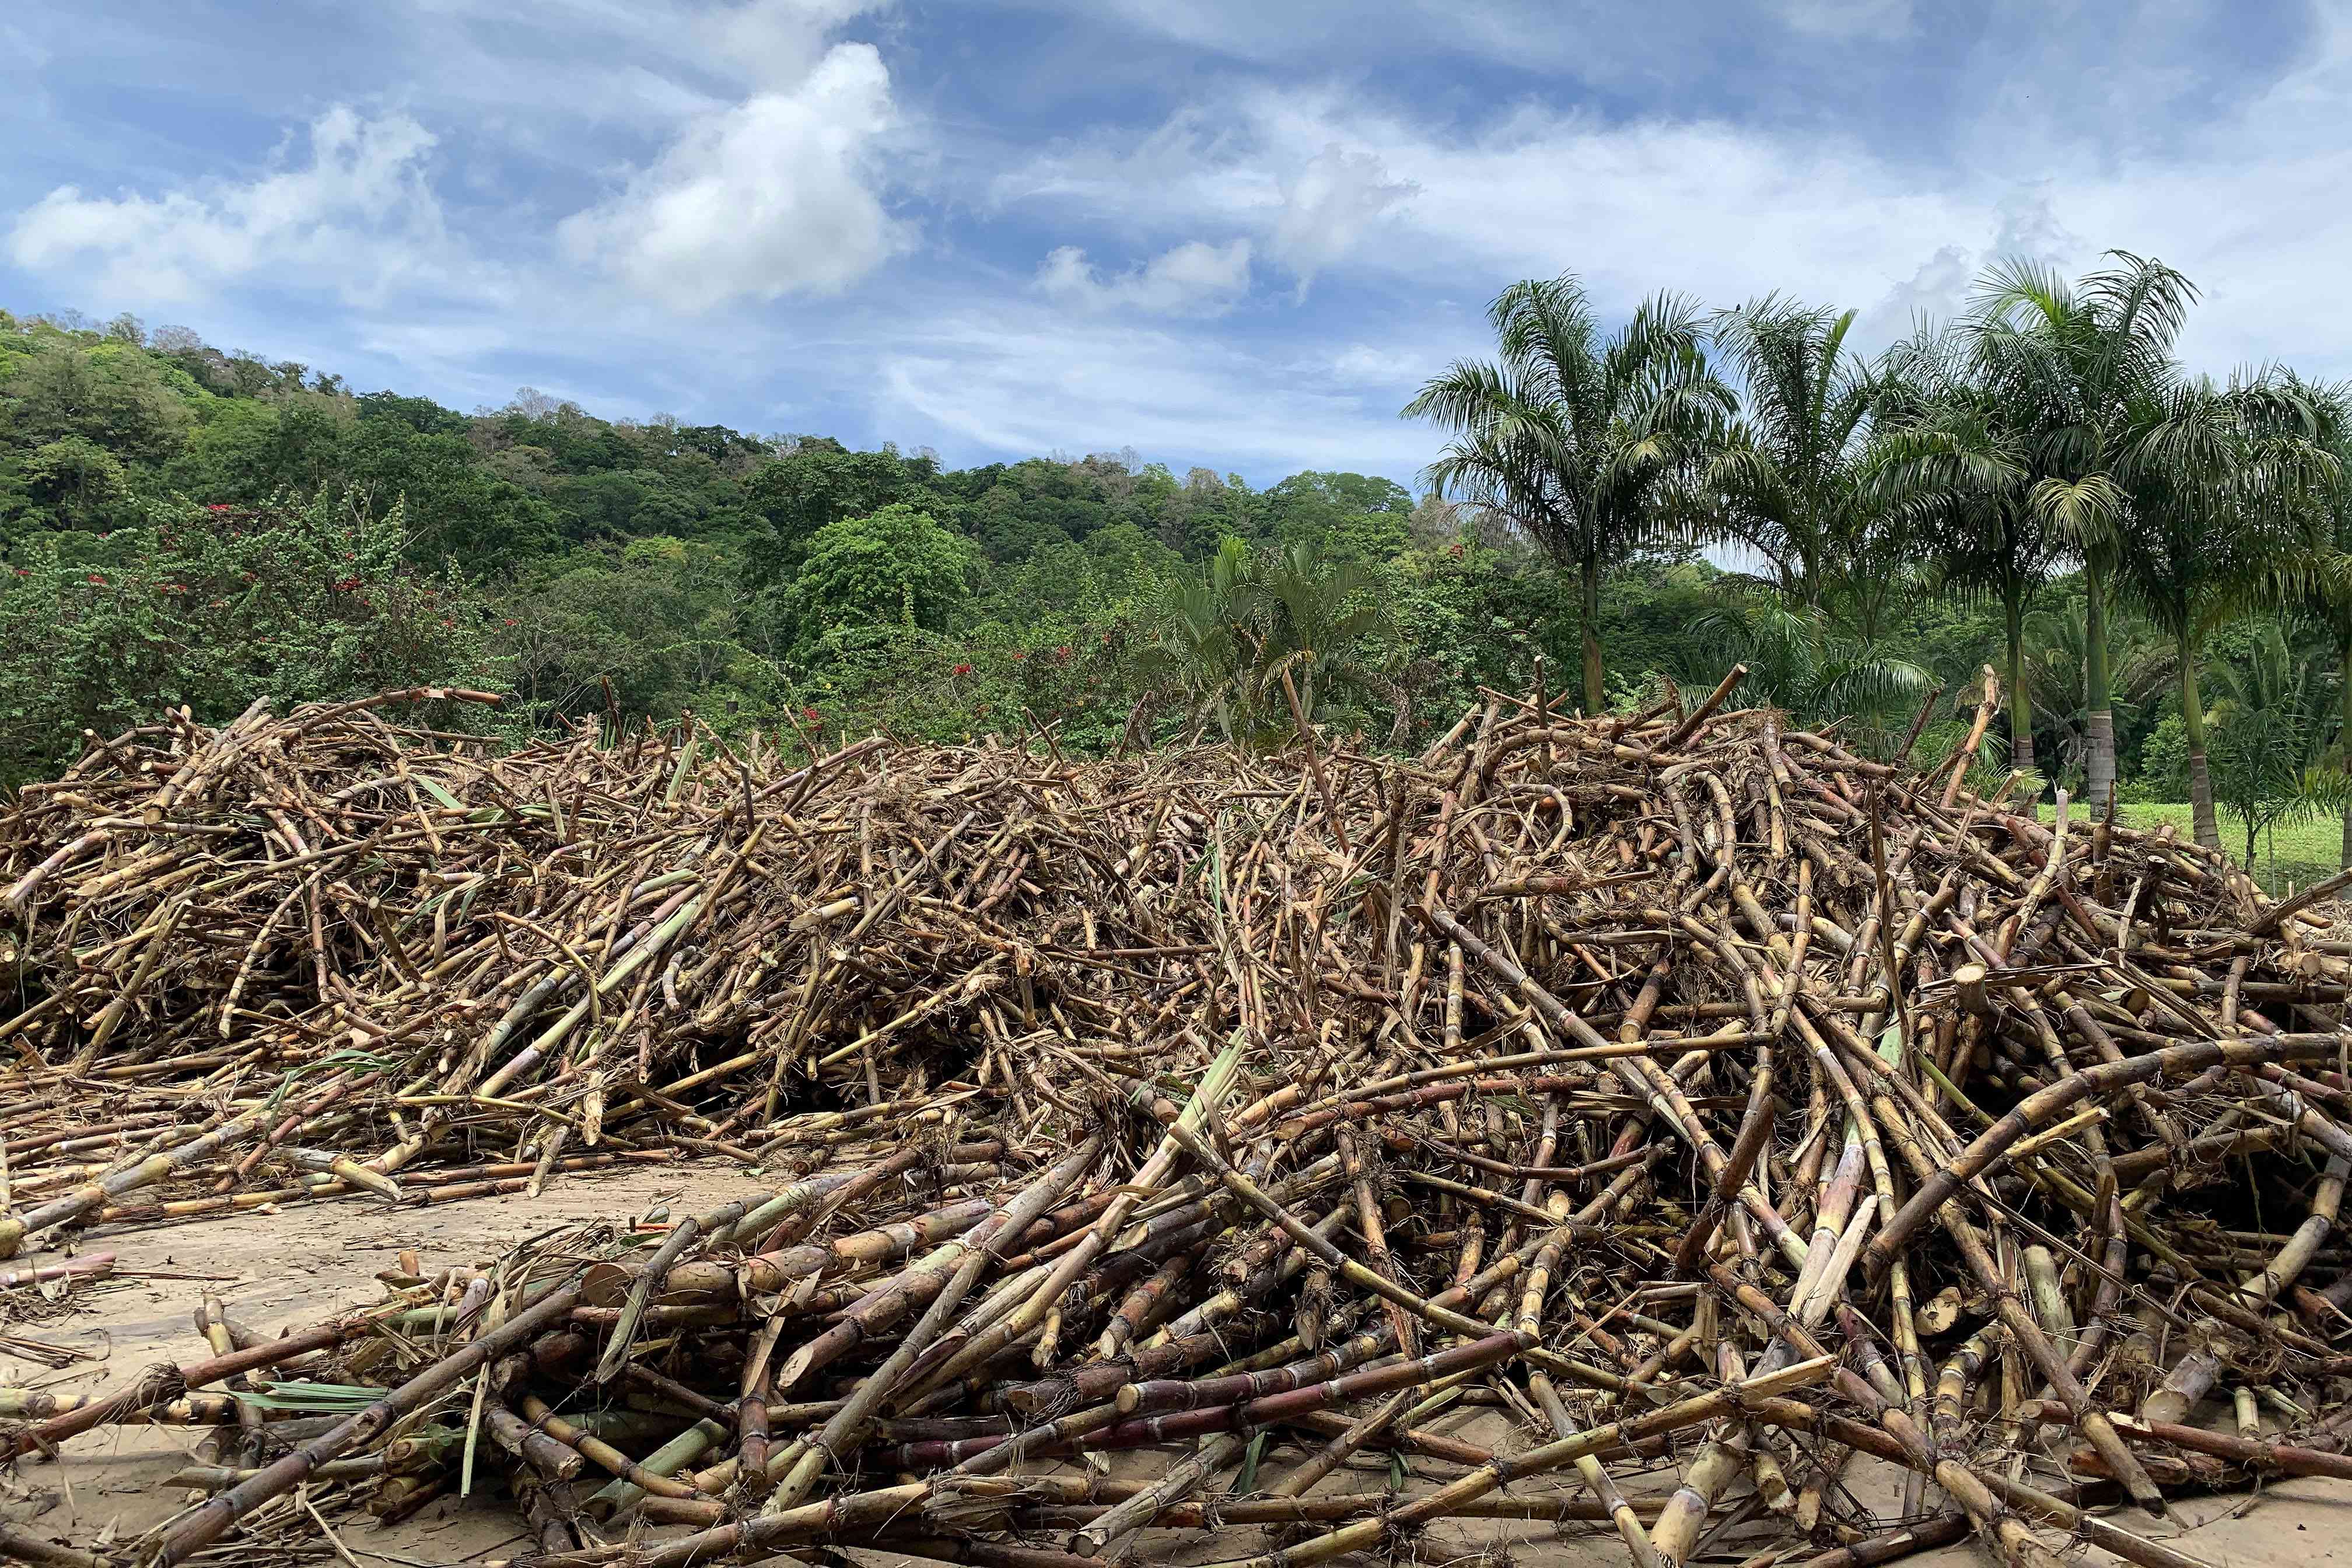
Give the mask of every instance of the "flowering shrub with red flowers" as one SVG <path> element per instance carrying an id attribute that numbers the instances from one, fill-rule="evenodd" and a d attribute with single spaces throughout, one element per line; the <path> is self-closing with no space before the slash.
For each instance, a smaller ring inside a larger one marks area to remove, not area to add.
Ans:
<path id="1" fill-rule="evenodd" d="M 399 507 L 380 517 L 325 492 L 307 507 L 236 507 L 215 503 L 154 503 L 142 523 L 100 533 L 44 533 L 22 547 L 0 581 L 0 781 L 47 772 L 78 753 L 84 727 L 110 733 L 152 720 L 160 707 L 188 705 L 200 719 L 220 722 L 263 696 L 280 708 L 417 684 L 499 685 L 485 649 L 483 606 L 467 583 L 415 570 L 404 561 L 405 524 Z"/>

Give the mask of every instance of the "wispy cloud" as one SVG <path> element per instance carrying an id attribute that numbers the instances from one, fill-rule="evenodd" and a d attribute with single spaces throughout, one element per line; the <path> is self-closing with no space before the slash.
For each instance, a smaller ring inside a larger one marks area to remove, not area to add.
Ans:
<path id="1" fill-rule="evenodd" d="M 992 309 L 929 314 L 871 342 L 877 400 L 909 434 L 945 448 L 1025 453 L 1116 449 L 1131 444 L 1149 457 L 1181 463 L 1203 461 L 1272 475 L 1307 466 L 1402 472 L 1418 463 L 1410 435 L 1396 423 L 1393 399 L 1363 395 L 1318 365 L 1273 363 L 1244 346 L 1143 322 L 1100 317 L 1078 320 L 1045 309 L 1018 311 Z"/>
<path id="2" fill-rule="evenodd" d="M 399 286 L 444 282 L 455 258 L 427 163 L 436 139 L 406 114 L 370 116 L 341 104 L 320 115 L 268 170 L 240 179 L 212 179 L 162 194 L 93 195 L 73 185 L 57 187 L 18 215 L 8 231 L 7 254 L 28 271 L 83 271 L 100 292 L 160 302 L 181 302 L 265 275 L 299 280 L 353 300 L 381 299 Z"/>
<path id="3" fill-rule="evenodd" d="M 1130 307 L 1146 312 L 1184 315 L 1217 315 L 1230 310 L 1250 288 L 1252 246 L 1247 239 L 1238 239 L 1219 247 L 1195 240 L 1171 248 L 1125 272 L 1107 277 L 1089 262 L 1084 250 L 1076 247 L 1056 247 L 1040 269 L 1037 285 L 1047 297 L 1091 311 Z"/>

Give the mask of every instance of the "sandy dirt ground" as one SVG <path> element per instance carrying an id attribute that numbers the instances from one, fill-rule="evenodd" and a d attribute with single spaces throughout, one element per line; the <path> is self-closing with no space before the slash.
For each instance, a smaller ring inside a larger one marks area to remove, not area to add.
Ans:
<path id="1" fill-rule="evenodd" d="M 374 1277 L 402 1247 L 417 1248 L 428 1266 L 484 1261 L 547 1227 L 584 1219 L 623 1223 L 661 1205 L 688 1213 L 763 1188 L 737 1166 L 716 1161 L 688 1166 L 566 1176 L 536 1202 L 513 1194 L 415 1210 L 336 1201 L 173 1226 L 110 1232 L 90 1247 L 117 1252 L 123 1274 L 101 1289 L 82 1288 L 68 1312 L 0 1322 L 0 1334 L 20 1334 L 95 1357 L 60 1370 L 0 1351 L 0 1384 L 65 1392 L 113 1388 L 155 1361 L 194 1362 L 207 1353 L 192 1321 L 198 1295 L 209 1281 L 236 1319 L 263 1331 L 302 1326 L 383 1297 Z M 81 1543 L 131 1538 L 187 1505 L 188 1492 L 162 1485 L 199 1444 L 198 1429 L 131 1427 L 95 1432 L 71 1443 L 57 1463 L 36 1459 L 0 1479 L 0 1517 L 42 1536 Z M 2169 1523 L 2128 1514 L 2115 1521 L 2220 1568 L 2253 1564 L 2352 1567 L 2352 1483 L 2302 1479 L 2265 1489 L 2257 1496 L 2183 1497 Z M 495 1489 L 467 1501 L 446 1497 L 393 1527 L 350 1514 L 336 1521 L 341 1542 L 362 1568 L 456 1563 L 508 1558 L 527 1547 L 508 1500 Z M 1581 1568 L 1628 1561 L 1606 1526 L 1465 1522 L 1429 1532 L 1415 1542 L 1422 1562 L 1487 1568 Z M 1143 1538 L 1144 1553 L 1191 1563 L 1269 1549 L 1276 1537 L 1251 1528 L 1224 1531 L 1214 1545 L 1160 1532 Z M 1509 1450 L 1527 1442 L 1491 1413 L 1432 1422 L 1436 1430 Z M 1892 1524 L 1899 1510 L 1894 1477 L 1858 1467 L 1848 1476 L 1855 1500 Z M 1706 1555 L 1737 1564 L 1771 1541 L 1769 1531 L 1731 1531 Z M 1343 1470 L 1324 1489 L 1377 1490 L 1387 1483 L 1380 1470 Z M 1965 1544 L 1908 1560 L 1936 1566 L 1990 1561 Z M 1624 1487 L 1636 1499 L 1672 1488 L 1664 1469 Z M 867 1568 L 918 1561 L 888 1551 L 853 1553 Z M 1121 1463 L 1119 1474 L 1150 1474 L 1150 1457 Z M 1434 1480 L 1459 1472 L 1414 1460 Z M 210 1278 L 147 1279 L 142 1271 Z M 341 1561 L 325 1547 L 307 1561 Z M 215 1561 L 251 1561 L 233 1549 Z M 1296 1456 L 1269 1457 L 1286 1468 Z"/>

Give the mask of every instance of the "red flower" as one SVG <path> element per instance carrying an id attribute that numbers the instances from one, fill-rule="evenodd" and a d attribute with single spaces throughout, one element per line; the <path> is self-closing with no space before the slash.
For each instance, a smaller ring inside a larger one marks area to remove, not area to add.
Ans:
<path id="1" fill-rule="evenodd" d="M 804 707 L 801 713 L 804 721 L 813 724 L 816 723 L 821 721 L 821 714 L 817 710 L 812 707 Z"/>
<path id="2" fill-rule="evenodd" d="M 440 623 L 446 627 L 449 627 L 453 626 L 453 622 L 451 618 L 447 617 L 444 617 Z"/>
<path id="3" fill-rule="evenodd" d="M 206 510 L 213 512 L 224 512 L 231 510 L 232 507 L 230 503 L 207 503 Z"/>
<path id="4" fill-rule="evenodd" d="M 973 673 L 973 666 L 968 662 L 960 662 L 953 667 L 951 673 L 956 676 L 967 676 Z"/>
<path id="5" fill-rule="evenodd" d="M 1024 661 L 1027 656 L 1025 652 L 1015 650 L 1011 657 L 1015 661 Z"/>
<path id="6" fill-rule="evenodd" d="M 1067 644 L 1056 647 L 1055 654 L 1057 660 L 1066 661 L 1071 657 L 1071 648 Z"/>
<path id="7" fill-rule="evenodd" d="M 512 618 L 504 618 L 502 624 L 507 626 L 511 626 L 517 624 Z"/>
<path id="8" fill-rule="evenodd" d="M 91 584 L 105 585 L 107 579 L 102 575 L 96 573 L 88 574 L 87 581 Z"/>

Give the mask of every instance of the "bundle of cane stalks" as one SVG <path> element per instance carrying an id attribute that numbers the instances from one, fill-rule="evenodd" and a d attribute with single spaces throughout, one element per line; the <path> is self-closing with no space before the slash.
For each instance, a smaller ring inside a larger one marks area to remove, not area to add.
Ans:
<path id="1" fill-rule="evenodd" d="M 615 1163 L 728 1155 L 750 1165 L 740 1198 L 685 1218 L 560 1229 L 484 1268 L 400 1260 L 381 1306 L 267 1340 L 200 1306 L 211 1355 L 87 1399 L 0 1391 L 7 1447 L 26 1460 L 101 1426 L 175 1422 L 216 1429 L 181 1482 L 210 1495 L 139 1542 L 82 1548 L 0 1532 L 0 1556 L 183 1563 L 240 1541 L 315 1540 L 336 1505 L 396 1519 L 445 1494 L 509 1498 L 540 1568 L 673 1568 L 860 1545 L 1011 1568 L 1159 1556 L 1297 1568 L 1360 1552 L 1460 1556 L 1465 1531 L 1612 1531 L 1636 1565 L 1812 1561 L 1853 1568 L 1970 1537 L 2006 1563 L 2053 1568 L 2070 1537 L 2148 1568 L 2198 1561 L 2109 1509 L 2270 1476 L 2352 1477 L 2352 1253 L 2335 1229 L 2352 1159 L 2352 939 L 2326 885 L 2273 903 L 2210 851 L 1969 784 L 1997 690 L 1950 756 L 1867 758 L 1766 711 L 1728 709 L 1739 672 L 1701 703 L 1590 720 L 1496 692 L 1417 757 L 1369 756 L 1303 726 L 1284 751 L 1201 748 L 1086 763 L 1012 748 L 724 740 L 700 726 L 504 750 L 387 716 L 473 695 L 428 690 L 205 729 L 183 717 L 104 742 L 0 821 L 16 1003 L 0 1039 L 23 1063 L 0 1087 L 15 1202 L 0 1249 L 265 1202 L 425 1203 Z"/>

